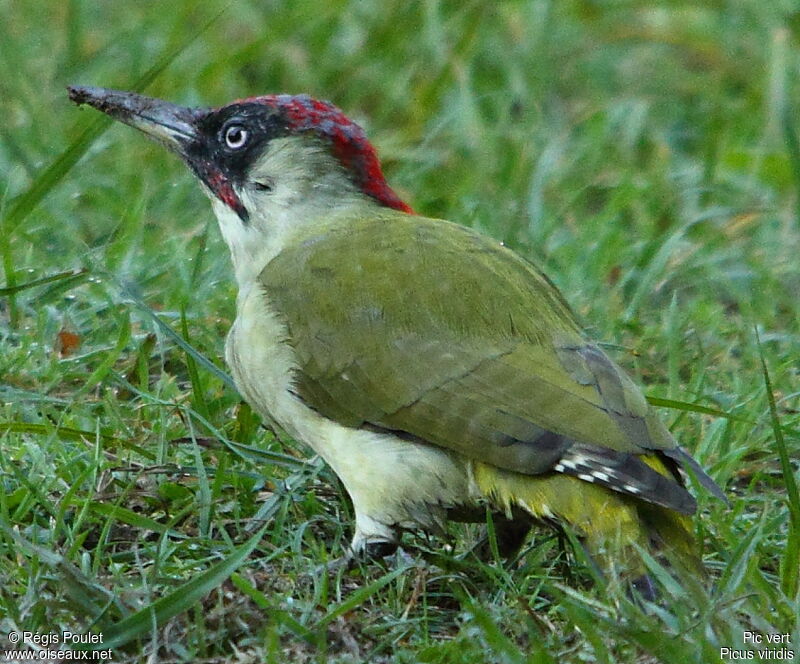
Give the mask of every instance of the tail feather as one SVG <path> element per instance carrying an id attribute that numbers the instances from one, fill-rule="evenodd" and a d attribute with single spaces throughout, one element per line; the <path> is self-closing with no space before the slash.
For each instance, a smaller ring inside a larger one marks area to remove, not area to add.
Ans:
<path id="1" fill-rule="evenodd" d="M 703 469 L 695 459 L 679 446 L 673 448 L 662 450 L 663 454 L 676 462 L 681 470 L 688 468 L 693 476 L 700 484 L 706 490 L 729 506 L 731 504 L 722 490 L 714 481 Z"/>
<path id="2" fill-rule="evenodd" d="M 568 450 L 554 467 L 555 471 L 572 475 L 583 481 L 599 484 L 615 491 L 633 496 L 639 499 L 685 514 L 694 514 L 697 506 L 695 499 L 670 474 L 664 465 L 656 461 L 657 457 L 648 457 L 649 464 L 636 455 L 588 445 L 576 444 Z"/>
<path id="3" fill-rule="evenodd" d="M 631 578 L 645 574 L 645 568 L 636 547 L 650 551 L 658 556 L 663 552 L 668 559 L 677 558 L 681 566 L 696 571 L 703 569 L 696 553 L 690 518 L 667 507 L 616 491 L 611 491 L 599 482 L 590 483 L 571 474 L 561 473 L 533 476 L 510 472 L 477 462 L 473 468 L 473 478 L 478 489 L 494 506 L 510 515 L 515 508 L 520 508 L 537 519 L 568 524 L 583 540 L 587 549 L 603 570 L 623 570 Z"/>

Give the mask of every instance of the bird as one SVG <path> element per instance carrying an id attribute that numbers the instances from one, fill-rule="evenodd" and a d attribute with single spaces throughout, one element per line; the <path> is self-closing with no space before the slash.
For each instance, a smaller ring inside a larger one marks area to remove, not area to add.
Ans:
<path id="1" fill-rule="evenodd" d="M 686 487 L 686 476 L 723 501 L 724 492 L 674 438 L 632 379 L 585 333 L 563 296 L 541 269 L 496 240 L 458 223 L 419 215 L 387 183 L 376 151 L 362 128 L 331 103 L 303 95 L 277 94 L 243 98 L 219 107 L 190 108 L 135 93 L 88 86 L 70 86 L 69 97 L 136 128 L 178 155 L 196 176 L 209 199 L 230 254 L 238 290 L 235 319 L 226 338 L 225 358 L 241 396 L 255 411 L 321 456 L 341 481 L 352 502 L 355 524 L 347 555 L 369 559 L 391 556 L 407 529 L 443 533 L 448 521 L 485 521 L 493 514 L 497 548 L 506 557 L 517 552 L 535 523 L 569 529 L 603 574 L 642 568 L 641 549 L 697 562 L 691 519 L 698 504 Z"/>

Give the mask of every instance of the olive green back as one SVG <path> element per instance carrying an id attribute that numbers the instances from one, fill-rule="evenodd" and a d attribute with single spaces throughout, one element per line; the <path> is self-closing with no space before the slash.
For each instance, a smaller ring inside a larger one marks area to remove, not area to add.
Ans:
<path id="1" fill-rule="evenodd" d="M 549 280 L 535 267 L 495 241 L 452 223 L 371 208 L 366 216 L 325 221 L 270 262 L 259 277 L 268 300 L 285 321 L 299 362 L 295 390 L 306 403 L 327 417 L 353 427 L 368 425 L 409 434 L 493 465 L 522 473 L 539 473 L 549 469 L 574 442 L 636 454 L 675 447 L 673 438 L 653 415 L 637 387 L 599 349 L 584 340 L 570 310 Z"/>

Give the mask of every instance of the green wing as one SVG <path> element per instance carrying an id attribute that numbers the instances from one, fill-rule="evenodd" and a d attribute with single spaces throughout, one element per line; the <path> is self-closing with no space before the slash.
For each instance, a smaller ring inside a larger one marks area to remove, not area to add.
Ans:
<path id="1" fill-rule="evenodd" d="M 536 474 L 555 469 L 607 485 L 683 511 L 693 511 L 694 501 L 677 483 L 653 471 L 636 457 L 660 449 L 677 458 L 676 443 L 648 406 L 639 389 L 597 347 L 585 342 L 569 309 L 552 283 L 535 267 L 494 241 L 449 222 L 387 212 L 360 219 L 343 219 L 315 228 L 314 233 L 276 256 L 259 276 L 271 306 L 284 317 L 299 364 L 294 391 L 311 407 L 327 417 L 351 427 L 368 426 L 406 434 L 458 452 L 467 457 L 516 472 Z M 675 494 L 648 498 L 647 492 Z"/>

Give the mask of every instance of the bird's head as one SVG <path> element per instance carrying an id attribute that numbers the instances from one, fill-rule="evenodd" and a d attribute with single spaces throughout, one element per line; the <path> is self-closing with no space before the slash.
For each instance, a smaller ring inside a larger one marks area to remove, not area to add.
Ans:
<path id="1" fill-rule="evenodd" d="M 302 95 L 270 95 L 239 100 L 219 108 L 188 108 L 133 93 L 94 87 L 75 86 L 69 88 L 70 99 L 79 104 L 87 104 L 142 131 L 182 157 L 201 182 L 212 201 L 223 235 L 231 249 L 238 277 L 243 262 L 260 261 L 279 250 L 285 236 L 293 228 L 346 205 L 361 204 L 384 206 L 407 212 L 412 211 L 386 183 L 376 152 L 362 129 L 332 104 Z"/>

